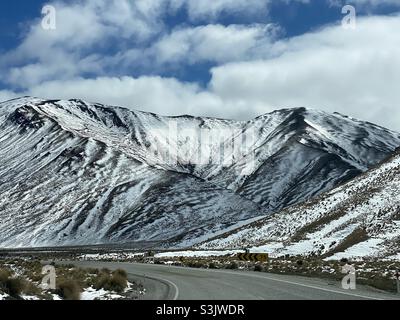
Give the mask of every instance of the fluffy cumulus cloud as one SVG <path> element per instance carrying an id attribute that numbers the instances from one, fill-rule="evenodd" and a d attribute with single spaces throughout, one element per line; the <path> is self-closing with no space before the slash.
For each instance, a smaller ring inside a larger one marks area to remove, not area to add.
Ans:
<path id="1" fill-rule="evenodd" d="M 140 0 L 136 1 L 120 0 L 96 0 L 92 1 L 76 1 L 69 3 L 57 1 L 51 4 L 56 8 L 57 18 L 57 29 L 51 31 L 43 29 L 40 20 L 35 21 L 19 47 L 0 58 L 0 67 L 15 65 L 2 73 L 2 80 L 16 86 L 23 87 L 28 87 L 40 82 L 52 79 L 68 79 L 81 74 L 93 73 L 97 74 L 102 72 L 101 55 L 97 54 L 112 41 L 121 41 L 141 42 L 158 33 L 164 28 L 160 17 L 164 13 L 163 6 L 152 0 Z"/>
<path id="2" fill-rule="evenodd" d="M 221 14 L 252 15 L 266 15 L 268 12 L 269 6 L 273 0 L 248 0 L 244 1 L 232 0 L 216 0 L 210 1 L 188 0 L 167 0 L 170 4 L 172 8 L 183 8 L 187 10 L 190 19 L 196 21 L 208 21 L 217 19 Z M 308 3 L 310 0 L 279 0 L 288 2 L 293 1 Z"/>
<path id="3" fill-rule="evenodd" d="M 72 97 L 78 97 L 91 102 L 96 102 L 100 101 L 105 104 L 129 107 L 131 109 L 151 111 L 163 115 L 180 115 L 184 114 L 224 118 L 247 119 L 265 112 L 265 104 L 258 105 L 245 103 L 239 101 L 226 101 L 217 94 L 192 83 L 185 83 L 172 78 L 164 78 L 156 76 L 142 76 L 138 78 L 126 77 L 101 77 L 93 79 L 85 79 L 79 78 L 68 81 L 50 81 L 31 88 L 24 94 L 51 99 L 57 98 L 68 99 Z M 152 106 L 147 108 L 143 106 Z"/>
<path id="4" fill-rule="evenodd" d="M 190 19 L 196 21 L 208 21 L 217 19 L 221 15 L 225 14 L 248 15 L 254 16 L 255 15 L 267 15 L 269 7 L 272 2 L 278 0 L 248 0 L 244 1 L 234 0 L 214 0 L 210 1 L 204 0 L 201 1 L 197 0 L 164 0 L 167 1 L 171 9 L 185 9 L 187 12 Z M 310 0 L 279 0 L 287 3 L 294 2 L 309 3 Z"/>
<path id="5" fill-rule="evenodd" d="M 156 61 L 161 64 L 168 63 L 187 63 L 191 64 L 204 61 L 211 61 L 221 63 L 237 60 L 251 59 L 260 54 L 271 46 L 271 41 L 275 38 L 275 34 L 279 32 L 279 28 L 273 25 L 259 25 L 246 26 L 240 25 L 232 25 L 228 26 L 218 25 L 209 25 L 175 30 L 161 39 L 153 45 L 150 51 Z"/>
<path id="6" fill-rule="evenodd" d="M 45 31 L 40 26 L 40 21 L 35 21 L 19 46 L 0 57 L 0 80 L 8 86 L 0 92 L 0 100 L 16 97 L 15 92 L 47 98 L 75 98 L 155 112 L 166 115 L 188 114 L 240 119 L 246 119 L 283 107 L 307 107 L 339 112 L 381 124 L 400 131 L 400 91 L 398 87 L 400 78 L 400 15 L 359 17 L 356 30 L 347 30 L 338 25 L 329 25 L 296 37 L 282 38 L 283 27 L 270 22 L 263 24 L 238 24 L 224 25 L 218 22 L 218 17 L 228 14 L 254 15 L 260 12 L 267 12 L 271 1 L 267 0 L 232 1 L 228 0 L 199 1 L 195 0 L 138 0 L 134 1 L 116 0 L 111 1 L 95 0 L 91 1 L 56 2 L 58 23 L 56 31 Z M 211 64 L 209 83 L 205 87 L 193 82 L 185 82 L 171 76 L 157 76 L 157 70 L 188 68 L 197 64 Z M 164 18 L 183 9 L 191 22 L 170 27 Z M 373 0 L 356 0 L 352 3 L 374 4 Z M 143 70 L 142 74 L 134 76 L 129 70 Z M 311 0 L 290 0 L 311 4 Z M 109 50 L 110 43 L 115 50 Z"/>
<path id="7" fill-rule="evenodd" d="M 274 43 L 273 50 L 282 52 L 277 57 L 264 60 L 224 65 L 213 69 L 210 90 L 226 101 L 240 101 L 250 104 L 263 104 L 269 109 L 281 106 L 300 106 L 324 109 L 330 111 L 337 111 L 364 119 L 380 122 L 392 128 L 400 128 L 400 92 L 397 88 L 400 81 L 400 34 L 392 31 L 400 29 L 400 16 L 392 17 L 372 17 L 359 20 L 356 30 L 344 30 L 340 27 L 328 27 L 317 32 Z"/>
<path id="8" fill-rule="evenodd" d="M 57 10 L 57 29 L 53 31 L 43 30 L 40 19 L 35 21 L 19 47 L 0 58 L 0 68 L 3 68 L 0 78 L 3 82 L 22 88 L 52 79 L 67 79 L 84 74 L 102 74 L 109 67 L 131 62 L 149 61 L 153 64 L 153 56 L 159 54 L 162 60 L 173 54 L 172 47 L 181 41 L 180 46 L 190 48 L 197 40 L 203 43 L 196 46 L 199 57 L 212 59 L 204 46 L 211 45 L 209 49 L 233 50 L 232 45 L 239 49 L 242 44 L 248 47 L 260 37 L 265 28 L 250 27 L 247 29 L 238 27 L 206 26 L 167 33 L 168 28 L 163 19 L 169 13 L 174 13 L 178 10 L 186 10 L 189 16 L 195 18 L 217 17 L 220 13 L 232 13 L 249 14 L 255 10 L 259 12 L 267 7 L 269 0 L 250 0 L 249 2 L 220 0 L 214 1 L 146 0 L 95 0 L 93 1 L 75 1 L 71 3 L 59 1 L 51 3 Z M 108 52 L 106 58 L 102 52 L 113 42 L 119 50 L 115 53 Z M 150 41 L 160 41 L 156 46 L 148 45 Z M 224 41 L 217 47 L 217 43 Z M 233 57 L 231 52 L 228 58 Z"/>
<path id="9" fill-rule="evenodd" d="M 145 70 L 181 69 L 190 66 L 201 63 L 223 64 L 228 62 L 249 60 L 265 56 L 274 41 L 282 31 L 280 27 L 274 24 L 261 24 L 239 25 L 234 24 L 226 26 L 219 24 L 209 24 L 190 27 L 186 26 L 174 28 L 168 33 L 151 42 L 148 47 L 134 48 L 120 52 L 110 57 L 96 58 L 96 65 L 105 68 L 111 67 L 115 69 L 128 68 L 133 65 L 137 66 Z"/>
<path id="10" fill-rule="evenodd" d="M 187 8 L 189 16 L 192 20 L 203 20 L 216 19 L 220 14 L 228 12 L 232 13 L 239 13 L 244 12 L 247 14 L 263 12 L 267 12 L 268 5 L 271 0 L 250 0 L 246 1 L 226 0 L 203 1 L 193 0 L 171 0 L 172 7 L 179 8 L 183 7 Z"/>

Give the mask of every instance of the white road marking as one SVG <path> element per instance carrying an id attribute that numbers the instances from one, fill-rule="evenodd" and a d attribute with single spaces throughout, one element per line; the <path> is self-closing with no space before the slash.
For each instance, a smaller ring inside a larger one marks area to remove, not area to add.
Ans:
<path id="1" fill-rule="evenodd" d="M 322 291 L 339 294 L 351 296 L 365 299 L 374 300 L 385 300 L 382 298 L 380 298 L 362 295 L 354 293 L 340 291 L 311 285 L 308 285 L 291 281 L 272 278 L 265 276 L 256 275 L 237 272 L 232 272 L 220 270 L 215 270 L 211 271 L 207 269 L 194 269 L 197 271 L 207 272 L 222 273 L 239 276 L 250 277 L 269 280 L 299 286 Z M 171 268 L 182 269 L 182 267 L 168 266 L 160 266 L 166 268 Z M 190 269 L 189 267 L 185 269 Z"/>
<path id="2" fill-rule="evenodd" d="M 179 294 L 179 289 L 177 285 L 173 282 L 169 280 L 157 277 L 157 279 L 158 279 L 162 281 L 166 282 L 173 286 L 175 290 L 175 294 L 173 298 L 173 300 L 178 300 Z"/>
<path id="3" fill-rule="evenodd" d="M 141 275 L 137 273 L 128 272 L 128 274 L 134 275 L 140 277 L 142 277 L 150 279 L 159 281 L 164 282 L 170 285 L 174 288 L 175 292 L 174 296 L 172 300 L 178 300 L 179 294 L 179 289 L 177 285 L 173 282 L 167 279 L 162 278 L 158 276 L 154 276 L 154 275 L 149 276 L 145 274 L 143 276 L 143 274 Z"/>
<path id="4" fill-rule="evenodd" d="M 375 300 L 385 300 L 384 298 L 380 298 L 353 293 L 319 287 L 319 286 L 308 285 L 296 282 L 285 280 L 272 278 L 270 277 L 253 274 L 237 272 L 232 272 L 220 270 L 215 270 L 211 271 L 207 269 L 195 269 L 193 270 L 205 272 L 221 273 L 245 277 L 250 277 L 269 280 L 284 283 L 303 287 L 332 293 L 350 296 L 366 299 Z M 174 287 L 175 293 L 173 300 L 177 300 L 179 296 L 179 289 L 176 284 L 169 280 L 157 277 L 154 277 L 154 279 L 166 282 Z M 158 266 L 158 268 L 165 269 L 170 269 L 189 270 L 192 268 L 186 268 L 171 266 Z M 127 263 L 125 264 L 132 265 L 144 266 L 144 264 L 132 263 Z M 183 273 L 182 276 L 186 276 Z"/>
<path id="5" fill-rule="evenodd" d="M 344 292 L 320 287 L 309 285 L 299 283 L 285 280 L 270 278 L 271 277 L 262 276 L 247 274 L 242 274 L 238 273 L 221 271 L 221 273 L 225 273 L 227 274 L 245 276 L 257 278 L 266 279 L 278 282 L 290 284 L 308 288 L 313 289 L 329 292 L 339 294 L 357 297 L 366 299 L 375 300 L 384 300 L 384 299 L 367 296 L 357 294 L 348 292 Z"/>

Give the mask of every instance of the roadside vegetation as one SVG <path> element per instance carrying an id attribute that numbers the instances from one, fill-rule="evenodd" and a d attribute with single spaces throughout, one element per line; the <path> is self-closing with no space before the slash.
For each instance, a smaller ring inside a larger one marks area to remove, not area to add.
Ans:
<path id="1" fill-rule="evenodd" d="M 223 256 L 195 257 L 176 257 L 154 258 L 154 252 L 143 254 L 124 252 L 96 254 L 82 255 L 82 253 L 76 254 L 67 253 L 63 256 L 60 252 L 57 256 L 57 260 L 85 260 L 131 262 L 160 264 L 183 267 L 214 269 L 241 270 L 321 278 L 337 283 L 343 279 L 342 267 L 347 264 L 352 265 L 356 270 L 357 285 L 365 285 L 375 289 L 393 292 L 397 291 L 395 276 L 400 269 L 400 261 L 394 261 L 373 259 L 367 260 L 325 260 L 321 257 L 315 256 L 288 256 L 277 258 L 271 258 L 268 263 L 259 263 L 238 261 L 235 255 L 230 254 Z M 57 279 L 57 289 L 53 291 L 42 290 L 39 286 L 42 276 L 42 265 L 39 260 L 48 260 L 51 256 L 50 252 L 33 256 L 4 259 L 0 258 L 0 300 L 2 294 L 6 294 L 13 299 L 31 295 L 43 299 L 52 299 L 56 297 L 75 300 L 82 296 L 89 287 L 94 292 L 100 291 L 112 292 L 121 299 L 140 299 L 146 291 L 141 283 L 128 283 L 126 271 L 122 270 L 113 271 L 106 269 L 87 269 L 77 268 L 72 265 L 56 265 Z"/>
<path id="2" fill-rule="evenodd" d="M 396 280 L 395 276 L 400 267 L 400 261 L 381 261 L 377 260 L 355 261 L 344 259 L 340 261 L 333 260 L 329 261 L 318 258 L 299 256 L 288 256 L 276 259 L 270 259 L 268 263 L 261 263 L 237 261 L 234 256 L 229 255 L 222 257 L 184 258 L 171 258 L 159 259 L 154 263 L 186 267 L 217 269 L 241 270 L 290 275 L 295 275 L 327 279 L 333 282 L 340 282 L 346 274 L 342 274 L 342 267 L 348 264 L 353 266 L 356 270 L 357 285 L 365 285 L 375 289 L 393 292 L 397 292 Z"/>
<path id="3" fill-rule="evenodd" d="M 56 289 L 44 289 L 41 284 L 43 277 L 42 270 L 43 264 L 38 260 L 28 258 L 24 259 L 19 258 L 17 259 L 0 259 L 0 299 L 11 300 L 81 300 L 86 291 L 91 291 L 91 298 L 96 299 L 96 295 L 100 299 L 137 299 L 139 294 L 143 294 L 144 289 L 141 285 L 137 285 L 128 281 L 127 273 L 121 269 L 113 271 L 106 269 L 88 269 L 78 268 L 72 265 L 59 265 L 53 264 L 56 272 Z"/>
<path id="4" fill-rule="evenodd" d="M 278 258 L 271 258 L 268 263 L 260 263 L 237 261 L 236 256 L 231 254 L 223 256 L 193 257 L 176 257 L 154 258 L 154 252 L 150 255 L 149 253 L 141 254 L 136 254 L 125 252 L 112 253 L 91 255 L 76 255 L 76 259 L 104 261 L 111 261 L 149 263 L 162 264 L 185 267 L 197 268 L 242 270 L 280 274 L 314 277 L 331 280 L 333 282 L 341 281 L 345 275 L 341 272 L 344 265 L 349 264 L 355 267 L 357 274 L 357 284 L 364 285 L 380 290 L 392 292 L 396 292 L 397 288 L 395 277 L 398 270 L 400 273 L 400 261 L 372 259 L 364 260 L 350 260 L 344 259 L 340 261 L 334 260 L 326 261 L 323 256 L 286 256 Z M 353 237 L 348 237 L 347 242 L 353 242 Z M 148 256 L 153 256 L 153 259 L 149 260 Z"/>

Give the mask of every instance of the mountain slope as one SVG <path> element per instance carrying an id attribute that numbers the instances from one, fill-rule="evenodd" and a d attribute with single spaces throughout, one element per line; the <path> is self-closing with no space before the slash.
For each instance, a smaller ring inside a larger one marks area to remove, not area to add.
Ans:
<path id="1" fill-rule="evenodd" d="M 332 258 L 353 257 L 400 257 L 400 151 L 375 168 L 347 183 L 310 201 L 294 206 L 272 216 L 257 221 L 203 243 L 200 247 L 207 248 L 258 247 L 277 255 L 294 254 L 319 255 Z"/>
<path id="2" fill-rule="evenodd" d="M 226 227 L 249 216 L 261 214 L 256 205 L 243 199 L 231 191 L 205 183 L 200 179 L 187 174 L 156 168 L 138 160 L 142 157 L 140 150 L 122 148 L 118 139 L 119 131 L 111 132 L 93 124 L 93 132 L 82 128 L 78 118 L 67 119 L 72 123 L 67 127 L 66 120 L 56 121 L 43 113 L 38 104 L 20 106 L 2 119 L 0 141 L 0 155 L 2 162 L 0 169 L 0 243 L 4 246 L 39 246 L 69 244 L 89 244 L 136 240 L 166 240 L 192 231 L 199 233 L 199 223 L 210 232 L 219 226 Z"/>
<path id="3" fill-rule="evenodd" d="M 332 115 L 302 108 L 280 110 L 246 122 L 185 116 L 179 117 L 161 117 L 153 114 L 88 103 L 79 100 L 61 101 L 48 101 L 27 97 L 0 103 L 0 245 L 5 246 L 35 246 L 106 243 L 137 241 L 158 241 L 182 246 L 189 245 L 277 210 L 313 197 L 359 174 L 389 155 L 400 143 L 400 135 L 383 128 L 336 114 Z"/>

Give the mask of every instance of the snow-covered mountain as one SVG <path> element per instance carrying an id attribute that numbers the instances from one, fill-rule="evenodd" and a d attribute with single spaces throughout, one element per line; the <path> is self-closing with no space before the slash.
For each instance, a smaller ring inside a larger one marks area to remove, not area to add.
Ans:
<path id="1" fill-rule="evenodd" d="M 294 206 L 268 217 L 249 224 L 206 242 L 199 246 L 206 248 L 254 247 L 257 250 L 266 250 L 276 255 L 316 255 L 336 259 L 352 257 L 363 258 L 367 257 L 400 259 L 400 149 L 391 158 L 374 168 L 349 182 L 307 202 Z"/>
<path id="2" fill-rule="evenodd" d="M 138 241 L 158 241 L 182 246 L 196 243 L 289 206 L 309 199 L 353 178 L 390 155 L 400 144 L 400 135 L 378 126 L 339 115 L 301 108 L 280 110 L 249 121 L 236 121 L 186 116 L 174 117 L 163 117 L 153 114 L 75 100 L 65 101 L 49 101 L 26 97 L 0 103 L 0 245 L 9 247 L 107 243 Z"/>

